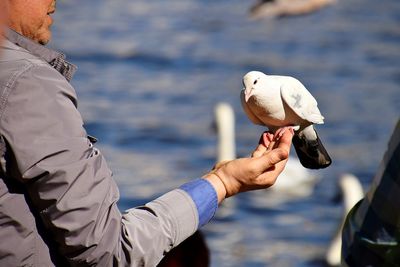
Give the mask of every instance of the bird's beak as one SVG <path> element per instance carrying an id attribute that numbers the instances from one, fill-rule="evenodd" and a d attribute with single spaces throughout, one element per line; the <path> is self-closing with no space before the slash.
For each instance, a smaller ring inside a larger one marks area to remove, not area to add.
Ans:
<path id="1" fill-rule="evenodd" d="M 248 102 L 249 98 L 252 96 L 252 92 L 253 88 L 245 88 L 245 93 L 244 91 L 245 97 L 245 102 Z"/>

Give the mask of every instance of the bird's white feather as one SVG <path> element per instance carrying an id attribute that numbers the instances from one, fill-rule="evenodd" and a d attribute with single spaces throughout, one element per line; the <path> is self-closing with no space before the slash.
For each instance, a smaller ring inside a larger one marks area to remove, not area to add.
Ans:
<path id="1" fill-rule="evenodd" d="M 322 124 L 324 119 L 319 110 L 315 99 L 302 83 L 296 79 L 288 76 L 268 75 L 257 71 L 253 71 L 245 75 L 244 80 L 245 88 L 247 88 L 247 93 L 252 95 L 245 101 L 246 90 L 242 90 L 241 97 L 242 106 L 245 112 L 252 122 L 256 124 L 265 125 L 273 131 L 274 129 L 285 126 L 300 126 L 304 128 L 312 124 Z"/>
<path id="2" fill-rule="evenodd" d="M 306 120 L 313 123 L 319 124 L 323 124 L 324 117 L 321 114 L 317 106 L 317 102 L 311 94 L 297 79 L 290 77 L 284 77 L 283 75 L 282 79 L 281 92 L 281 96 L 283 100 L 301 119 Z"/>
<path id="3" fill-rule="evenodd" d="M 249 119 L 255 124 L 261 125 L 263 126 L 265 125 L 251 110 L 245 101 L 244 89 L 243 91 L 242 89 L 241 93 L 240 98 L 241 96 L 241 101 L 242 107 Z"/>

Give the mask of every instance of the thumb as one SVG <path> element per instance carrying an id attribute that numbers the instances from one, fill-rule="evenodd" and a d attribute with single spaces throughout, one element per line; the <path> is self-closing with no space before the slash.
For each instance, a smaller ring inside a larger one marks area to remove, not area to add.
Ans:
<path id="1" fill-rule="evenodd" d="M 260 159 L 261 160 L 264 162 L 264 168 L 267 169 L 271 167 L 284 160 L 288 159 L 288 151 L 280 148 L 277 148 L 264 154 Z"/>

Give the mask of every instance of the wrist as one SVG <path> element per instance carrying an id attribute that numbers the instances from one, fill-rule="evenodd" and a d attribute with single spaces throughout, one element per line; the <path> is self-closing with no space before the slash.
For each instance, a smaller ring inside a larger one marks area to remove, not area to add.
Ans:
<path id="1" fill-rule="evenodd" d="M 214 188 L 217 194 L 218 201 L 218 205 L 220 203 L 226 198 L 227 192 L 225 185 L 219 177 L 219 176 L 214 173 L 210 173 L 203 176 L 203 179 L 207 180 Z"/>

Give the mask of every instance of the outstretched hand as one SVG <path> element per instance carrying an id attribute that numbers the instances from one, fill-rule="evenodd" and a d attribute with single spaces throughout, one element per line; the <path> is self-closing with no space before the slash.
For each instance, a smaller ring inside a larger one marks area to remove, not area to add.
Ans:
<path id="1" fill-rule="evenodd" d="M 289 127 L 278 135 L 274 135 L 269 132 L 264 132 L 261 137 L 258 145 L 249 158 L 241 158 L 216 164 L 212 171 L 202 177 L 211 182 L 217 192 L 219 202 L 226 198 L 234 195 L 238 193 L 253 190 L 267 188 L 273 185 L 279 175 L 283 170 L 287 162 L 290 150 L 292 138 L 294 133 L 293 129 Z"/>

